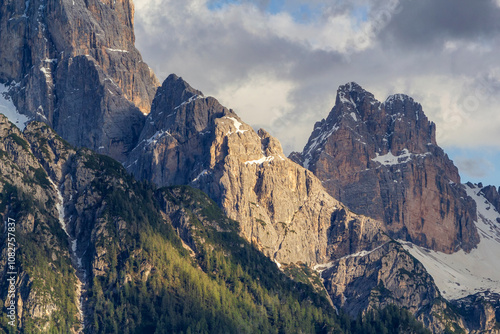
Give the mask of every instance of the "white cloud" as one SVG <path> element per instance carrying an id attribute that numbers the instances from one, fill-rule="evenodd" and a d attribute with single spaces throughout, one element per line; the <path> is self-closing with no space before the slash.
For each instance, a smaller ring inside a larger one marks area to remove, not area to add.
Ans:
<path id="1" fill-rule="evenodd" d="M 226 86 L 215 93 L 221 103 L 225 105 L 229 105 L 248 123 L 255 126 L 266 126 L 273 123 L 279 118 L 293 110 L 293 106 L 288 99 L 288 95 L 293 91 L 294 83 L 289 81 L 285 81 L 260 73 L 255 75 L 251 75 L 249 79 L 244 81 L 239 85 L 234 85 Z"/>

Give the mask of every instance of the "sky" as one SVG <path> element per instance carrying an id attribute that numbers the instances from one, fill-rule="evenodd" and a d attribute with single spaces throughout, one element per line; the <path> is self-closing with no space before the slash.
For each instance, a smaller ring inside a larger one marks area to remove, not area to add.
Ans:
<path id="1" fill-rule="evenodd" d="M 136 45 L 149 65 L 161 81 L 174 72 L 207 96 L 214 96 L 224 105 L 235 110 L 242 120 L 257 129 L 262 127 L 280 140 L 286 153 L 302 150 L 316 122 L 326 117 L 334 104 L 337 87 L 353 80 L 383 102 L 390 94 L 401 93 L 409 95 L 421 104 L 428 118 L 437 125 L 437 141 L 459 168 L 463 182 L 471 181 L 500 186 L 500 0 L 308 0 L 135 0 Z"/>

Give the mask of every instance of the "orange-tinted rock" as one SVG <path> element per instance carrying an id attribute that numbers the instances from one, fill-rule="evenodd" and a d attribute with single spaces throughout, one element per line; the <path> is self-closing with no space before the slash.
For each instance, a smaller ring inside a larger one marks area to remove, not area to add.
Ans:
<path id="1" fill-rule="evenodd" d="M 473 222 L 476 218 L 475 205 L 462 188 L 458 171 L 446 154 L 437 145 L 435 137 L 435 125 L 428 121 L 420 105 L 406 95 L 393 95 L 383 103 L 376 100 L 373 95 L 354 83 L 339 87 L 336 104 L 326 120 L 316 123 L 314 130 L 302 153 L 293 153 L 291 157 L 312 171 L 323 183 L 328 192 L 355 212 L 384 221 L 387 229 L 392 237 L 404 239 L 435 250 L 451 253 L 461 248 L 469 252 L 480 241 Z"/>
<path id="2" fill-rule="evenodd" d="M 252 242 L 268 256 L 282 263 L 323 263 L 359 250 L 376 247 L 387 238 L 379 232 L 379 222 L 352 213 L 325 191 L 320 182 L 311 172 L 287 159 L 284 155 L 279 141 L 263 130 L 255 131 L 241 120 L 233 111 L 223 107 L 213 97 L 204 97 L 202 93 L 192 88 L 182 78 L 172 75 L 167 78 L 158 92 L 137 146 L 131 153 L 125 167 L 139 178 L 149 180 L 161 186 L 179 184 L 188 184 L 203 190 L 223 208 L 229 217 L 240 222 L 242 235 Z"/>

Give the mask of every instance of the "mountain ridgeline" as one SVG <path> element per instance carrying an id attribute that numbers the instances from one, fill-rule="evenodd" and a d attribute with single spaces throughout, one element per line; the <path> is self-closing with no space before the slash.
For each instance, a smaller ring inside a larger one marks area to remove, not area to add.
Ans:
<path id="1" fill-rule="evenodd" d="M 435 141 L 435 127 L 412 98 L 404 95 L 390 96 L 383 104 L 355 83 L 339 87 L 336 104 L 326 119 L 317 123 L 304 151 L 285 157 L 280 142 L 263 129 L 255 131 L 235 113 L 172 73 L 161 86 L 134 46 L 133 7 L 131 0 L 41 0 L 19 1 L 7 0 L 0 3 L 0 80 L 18 111 L 33 119 L 22 132 L 0 114 L 0 216 L 17 221 L 16 327 L 11 326 L 5 312 L 0 319 L 0 331 L 11 333 L 424 333 L 499 333 L 500 312 L 497 294 L 476 295 L 457 301 L 445 300 L 430 273 L 398 242 L 398 238 L 442 253 L 473 252 L 481 239 L 475 224 L 478 219 L 475 200 L 469 197 L 461 184 L 457 169 Z M 10 305 L 6 267 L 9 250 L 4 239 L 1 244 L 0 298 L 5 306 Z M 483 187 L 482 194 L 499 210 L 500 197 L 495 187 Z"/>

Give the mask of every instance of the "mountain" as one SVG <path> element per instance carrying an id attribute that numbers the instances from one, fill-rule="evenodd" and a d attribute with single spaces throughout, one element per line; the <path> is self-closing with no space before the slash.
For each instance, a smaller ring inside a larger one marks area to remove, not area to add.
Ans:
<path id="1" fill-rule="evenodd" d="M 268 332 L 273 328 L 285 331 L 301 328 L 306 332 L 313 332 L 316 325 L 328 332 L 338 326 L 333 310 L 325 297 L 316 294 L 311 287 L 291 281 L 269 260 L 238 235 L 238 224 L 226 217 L 205 194 L 190 188 L 170 188 L 156 189 L 134 180 L 117 161 L 85 149 L 75 149 L 43 123 L 30 123 L 23 134 L 0 115 L 2 176 L 1 181 L 2 215 L 16 221 L 18 279 L 16 283 L 19 327 L 23 333 L 50 332 L 76 332 L 82 329 L 89 333 L 125 333 L 198 331 L 221 332 Z M 7 317 L 2 317 L 2 330 L 10 332 Z M 2 291 L 7 291 L 6 273 L 2 272 Z M 176 234 L 175 229 L 180 229 L 189 246 Z"/>
<path id="2" fill-rule="evenodd" d="M 500 277 L 495 269 L 500 263 L 493 254 L 500 248 L 498 203 L 499 197 L 496 187 L 469 184 L 462 185 L 456 168 L 435 141 L 435 124 L 428 121 L 420 105 L 407 95 L 392 95 L 383 104 L 354 82 L 339 87 L 335 106 L 327 118 L 317 123 L 303 152 L 290 154 L 290 158 L 307 167 L 318 176 L 329 193 L 338 198 L 352 210 L 381 220 L 389 236 L 398 240 L 414 259 L 422 263 L 424 268 L 399 268 L 399 273 L 413 278 L 421 276 L 419 285 L 426 285 L 424 278 L 430 274 L 440 292 L 463 317 L 460 325 L 472 333 L 483 330 L 495 333 L 498 329 L 496 323 L 499 318 L 498 298 Z M 387 276 L 386 263 L 381 262 L 377 251 L 354 254 L 344 260 L 321 268 L 323 277 L 327 279 L 331 268 L 337 272 L 329 290 L 334 292 L 332 298 L 355 314 L 366 302 L 370 280 L 363 280 L 364 286 L 356 284 L 361 277 Z M 408 294 L 396 288 L 386 288 L 386 283 L 384 290 L 399 299 L 423 298 L 413 292 Z M 358 259 L 360 255 L 371 258 L 360 263 Z M 365 291 L 365 297 L 359 299 L 360 291 Z M 371 280 L 371 287 L 376 286 L 376 280 Z M 443 329 L 433 328 L 434 333 Z M 427 296 L 422 300 L 433 300 Z M 352 274 L 350 268 L 357 268 Z"/>
<path id="3" fill-rule="evenodd" d="M 316 287 L 291 280 L 269 259 L 239 235 L 238 223 L 226 217 L 213 201 L 200 191 L 187 186 L 158 189 L 133 179 L 117 161 L 89 150 L 74 148 L 43 123 L 31 122 L 22 133 L 4 117 L 0 115 L 1 214 L 15 222 L 17 279 L 16 324 L 19 330 L 13 330 L 5 313 L 0 320 L 0 332 L 39 333 L 53 332 L 70 333 L 169 333 L 173 332 L 248 333 L 302 332 L 313 333 L 365 333 L 367 329 L 393 332 L 397 322 L 398 332 L 428 333 L 408 311 L 390 307 L 370 313 L 371 320 L 353 319 L 342 313 L 338 315 L 330 304 L 315 274 L 307 273 L 310 279 L 316 281 Z M 1 271 L 2 291 L 8 291 L 8 274 Z M 6 265 L 7 255 L 2 257 L 2 265 Z"/>
<path id="4" fill-rule="evenodd" d="M 284 157 L 279 141 L 261 129 L 256 132 L 239 118 L 233 111 L 223 107 L 213 97 L 206 97 L 176 75 L 170 75 L 158 90 L 137 147 L 133 149 L 125 166 L 135 176 L 162 186 L 177 184 L 188 184 L 203 190 L 220 206 L 229 217 L 240 222 L 241 235 L 277 263 L 279 267 L 296 279 L 303 265 L 319 272 L 333 304 L 353 316 L 394 305 L 408 309 L 437 334 L 449 328 L 466 328 L 465 321 L 442 297 L 433 279 L 421 264 L 400 245 L 389 237 L 383 225 L 378 221 L 352 213 L 348 208 L 327 193 L 320 182 L 312 173 Z"/>
<path id="5" fill-rule="evenodd" d="M 310 264 L 328 262 L 334 254 L 340 256 L 372 247 L 377 247 L 383 238 L 376 221 L 345 212 L 344 206 L 327 194 L 315 176 L 310 172 L 285 158 L 279 141 L 262 129 L 256 132 L 232 111 L 222 106 L 213 97 L 204 97 L 202 93 L 191 88 L 182 78 L 172 75 L 167 78 L 158 91 L 140 137 L 138 146 L 133 149 L 124 166 L 138 178 L 150 181 L 160 186 L 183 184 L 191 185 L 202 190 L 221 206 L 229 217 L 240 222 L 243 236 L 257 245 L 262 252 L 280 263 L 295 263 L 299 261 Z M 338 242 L 341 234 L 343 242 Z"/>
<path id="6" fill-rule="evenodd" d="M 406 95 L 392 95 L 383 103 L 376 100 L 373 95 L 355 83 L 350 83 L 339 87 L 335 105 L 326 119 L 315 124 L 314 129 L 302 153 L 292 153 L 291 158 L 311 170 L 322 182 L 328 192 L 355 212 L 383 221 L 390 237 L 410 241 L 414 244 L 447 253 L 452 253 L 460 249 L 470 252 L 480 241 L 474 223 L 477 219 L 475 203 L 466 193 L 461 185 L 458 170 L 435 141 L 435 125 L 428 120 L 419 104 Z"/>
<path id="7" fill-rule="evenodd" d="M 1 271 L 0 297 L 6 307 L 14 299 L 19 330 L 24 333 L 42 332 L 127 333 L 200 332 L 406 333 L 497 332 L 498 307 L 495 291 L 474 293 L 472 284 L 458 301 L 448 297 L 453 283 L 431 269 L 442 254 L 454 256 L 464 251 L 469 260 L 484 253 L 485 240 L 495 240 L 495 217 L 479 202 L 499 203 L 496 188 L 461 186 L 457 169 L 435 142 L 435 128 L 412 98 L 398 95 L 381 104 L 355 83 L 340 87 L 336 105 L 328 119 L 318 123 L 306 150 L 286 158 L 278 140 L 262 129 L 255 131 L 232 110 L 200 92 L 176 75 L 170 75 L 161 86 L 134 47 L 133 6 L 130 1 L 33 0 L 22 3 L 5 0 L 0 6 L 0 81 L 5 86 L 8 101 L 0 97 L 0 107 L 21 129 L 0 115 L 0 212 L 4 220 L 16 220 L 16 298 L 8 297 L 7 271 Z M 0 331 L 16 332 L 5 313 L 0 320 Z M 8 265 L 9 247 L 4 241 L 1 246 L 3 268 Z M 495 277 L 487 273 L 481 278 L 494 282 Z"/>
<path id="8" fill-rule="evenodd" d="M 21 1 L 5 0 L 0 5 L 0 43 L 2 50 L 0 57 L 0 82 L 8 85 L 10 95 L 19 112 L 37 120 L 47 123 L 73 145 L 87 147 L 120 160 L 135 145 L 144 121 L 143 113 L 148 114 L 158 83 L 156 78 L 134 46 L 135 39 L 133 29 L 133 5 L 130 0 L 84 1 L 62 0 L 53 1 L 41 0 Z"/>

